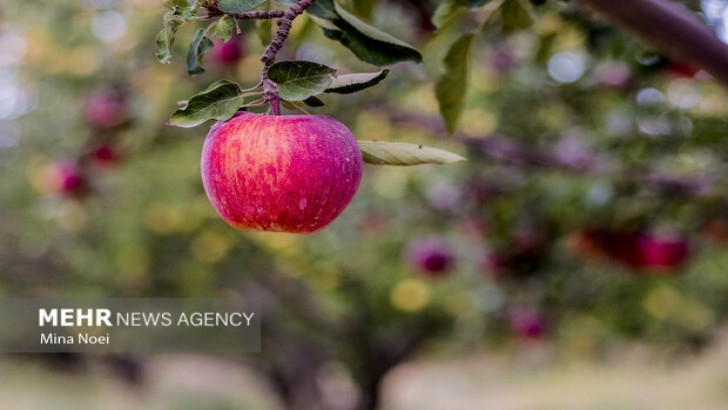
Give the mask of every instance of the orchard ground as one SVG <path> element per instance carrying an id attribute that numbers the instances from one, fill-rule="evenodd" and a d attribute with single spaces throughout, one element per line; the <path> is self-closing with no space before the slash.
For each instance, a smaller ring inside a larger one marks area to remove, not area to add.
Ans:
<path id="1" fill-rule="evenodd" d="M 510 353 L 482 353 L 472 357 L 418 360 L 398 367 L 385 379 L 382 410 L 471 410 L 482 409 L 505 410 L 596 410 L 609 409 L 714 410 L 728 408 L 728 329 L 724 329 L 715 344 L 700 354 L 683 356 L 679 359 L 667 359 L 653 348 L 634 346 L 600 359 L 557 356 L 547 344 L 525 344 Z M 278 410 L 282 408 L 267 386 L 251 371 L 224 357 L 170 354 L 150 357 L 145 361 L 148 382 L 141 387 L 132 386 L 112 377 L 97 377 L 106 370 L 90 361 L 90 372 L 71 373 L 4 357 L 0 358 L 0 371 L 8 376 L 0 386 L 0 394 L 6 407 L 29 410 L 53 408 L 156 409 L 237 409 Z M 332 380 L 333 385 L 346 381 Z"/>

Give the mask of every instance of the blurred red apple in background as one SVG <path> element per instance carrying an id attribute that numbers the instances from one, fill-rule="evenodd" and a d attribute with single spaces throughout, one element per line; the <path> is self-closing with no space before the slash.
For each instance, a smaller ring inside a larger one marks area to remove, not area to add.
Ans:
<path id="1" fill-rule="evenodd" d="M 107 145 L 101 145 L 92 149 L 90 155 L 92 162 L 98 165 L 104 166 L 114 164 L 118 159 L 118 155 L 114 147 Z"/>
<path id="2" fill-rule="evenodd" d="M 213 49 L 207 54 L 214 63 L 220 65 L 235 65 L 244 53 L 243 44 L 237 37 L 233 36 L 229 41 L 225 42 L 219 39 L 213 40 Z"/>
<path id="3" fill-rule="evenodd" d="M 90 126 L 102 129 L 106 129 L 111 128 L 119 124 L 127 118 L 127 100 L 126 93 L 119 88 L 112 87 L 99 90 L 89 95 L 86 99 L 83 106 L 82 111 L 84 119 Z"/>
<path id="4" fill-rule="evenodd" d="M 670 61 L 665 67 L 668 73 L 675 77 L 684 77 L 691 78 L 695 76 L 699 70 L 690 64 L 680 61 Z"/>
<path id="5" fill-rule="evenodd" d="M 538 310 L 531 308 L 518 308 L 509 313 L 509 322 L 512 332 L 519 337 L 527 339 L 538 339 L 542 337 L 545 332 L 545 322 L 541 314 Z"/>
<path id="6" fill-rule="evenodd" d="M 652 270 L 662 268 L 674 268 L 684 264 L 689 256 L 688 239 L 679 235 L 671 236 L 660 235 L 643 231 L 632 231 L 614 232 L 602 229 L 589 229 L 570 236 L 569 244 L 575 252 L 591 256 L 604 255 L 627 266 L 634 268 Z"/>
<path id="7" fill-rule="evenodd" d="M 418 271 L 429 276 L 443 276 L 450 272 L 454 264 L 455 257 L 454 253 L 448 244 L 441 238 L 434 236 L 428 236 L 415 239 L 408 244 L 405 253 L 407 262 Z"/>
<path id="8" fill-rule="evenodd" d="M 636 241 L 636 245 L 641 257 L 641 262 L 640 267 L 649 268 L 667 268 L 679 266 L 685 262 L 688 256 L 688 244 L 686 239 L 678 236 L 658 236 L 647 234 L 642 234 L 637 236 Z"/>
<path id="9" fill-rule="evenodd" d="M 59 193 L 67 195 L 73 195 L 81 191 L 85 184 L 85 181 L 81 170 L 77 164 L 71 161 L 64 160 L 53 162 L 48 164 L 41 169 L 38 181 L 39 188 L 46 192 Z"/>
<path id="10" fill-rule="evenodd" d="M 229 225 L 241 230 L 273 231 L 306 234 L 314 233 L 324 228 L 340 215 L 353 198 L 359 186 L 363 170 L 362 156 L 354 137 L 344 125 L 330 117 L 318 115 L 301 115 L 271 116 L 240 112 L 229 120 L 213 125 L 205 141 L 201 161 L 202 180 L 207 194 L 217 212 Z"/>

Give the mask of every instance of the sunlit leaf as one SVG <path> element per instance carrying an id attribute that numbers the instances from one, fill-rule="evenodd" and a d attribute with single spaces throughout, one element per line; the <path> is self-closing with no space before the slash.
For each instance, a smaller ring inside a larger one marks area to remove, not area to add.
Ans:
<path id="1" fill-rule="evenodd" d="M 460 12 L 468 8 L 468 0 L 444 0 L 438 5 L 432 18 L 432 22 L 435 27 L 441 28 L 456 16 Z"/>
<path id="2" fill-rule="evenodd" d="M 163 29 L 156 35 L 156 44 L 158 49 L 155 55 L 158 61 L 162 63 L 169 63 L 171 59 L 171 50 L 174 44 L 176 34 L 180 27 L 188 21 L 184 16 L 187 15 L 192 15 L 192 10 L 188 10 L 190 7 L 172 6 L 174 8 L 163 16 Z"/>
<path id="3" fill-rule="evenodd" d="M 374 86 L 386 78 L 390 71 L 389 69 L 385 69 L 378 72 L 370 73 L 363 73 L 339 75 L 334 79 L 329 87 L 325 92 L 330 93 L 334 93 L 347 94 L 352 93 Z"/>
<path id="4" fill-rule="evenodd" d="M 235 27 L 235 20 L 227 16 L 224 16 L 214 23 L 209 26 L 208 30 L 209 36 L 214 39 L 219 39 L 225 42 L 229 41 L 233 34 Z"/>
<path id="5" fill-rule="evenodd" d="M 467 160 L 459 155 L 448 151 L 416 144 L 392 142 L 358 141 L 359 147 L 362 153 L 364 162 L 375 165 L 396 165 L 401 166 L 427 164 L 444 164 Z"/>

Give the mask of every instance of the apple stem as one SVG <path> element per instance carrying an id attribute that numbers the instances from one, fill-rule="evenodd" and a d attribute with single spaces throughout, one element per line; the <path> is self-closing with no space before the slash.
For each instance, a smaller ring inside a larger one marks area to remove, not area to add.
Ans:
<path id="1" fill-rule="evenodd" d="M 269 69 L 275 63 L 276 57 L 289 35 L 293 20 L 305 11 L 316 0 L 301 0 L 284 11 L 282 15 L 277 21 L 278 29 L 275 36 L 265 50 L 260 59 L 264 65 L 261 76 L 264 95 L 265 100 L 271 104 L 273 111 L 275 115 L 280 115 L 280 98 L 277 84 L 270 80 L 268 76 Z"/>

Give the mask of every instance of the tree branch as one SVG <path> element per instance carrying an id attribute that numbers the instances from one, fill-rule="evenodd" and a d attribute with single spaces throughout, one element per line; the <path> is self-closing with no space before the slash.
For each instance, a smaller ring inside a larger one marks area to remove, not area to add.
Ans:
<path id="1" fill-rule="evenodd" d="M 689 62 L 706 71 L 728 88 L 728 46 L 719 39 L 712 30 L 701 21 L 691 12 L 683 7 L 668 0 L 577 0 L 583 5 L 615 24 L 631 32 L 669 55 L 673 58 Z"/>
<path id="2" fill-rule="evenodd" d="M 277 89 L 277 85 L 268 78 L 268 72 L 270 68 L 275 62 L 276 57 L 288 36 L 294 19 L 305 11 L 316 0 L 301 0 L 286 10 L 281 18 L 277 20 L 278 29 L 276 35 L 266 49 L 260 59 L 264 64 L 262 75 L 262 82 L 265 100 L 270 102 L 275 115 L 280 115 L 280 99 Z"/>
<path id="3" fill-rule="evenodd" d="M 262 11 L 251 11 L 239 13 L 227 13 L 226 15 L 239 20 L 258 20 L 280 18 L 284 16 L 285 10 L 264 10 Z"/>

